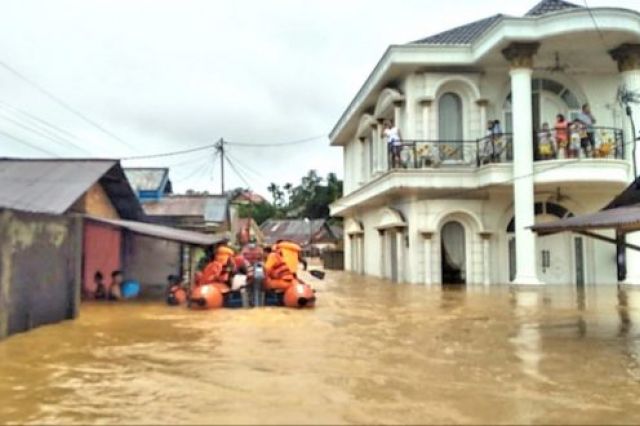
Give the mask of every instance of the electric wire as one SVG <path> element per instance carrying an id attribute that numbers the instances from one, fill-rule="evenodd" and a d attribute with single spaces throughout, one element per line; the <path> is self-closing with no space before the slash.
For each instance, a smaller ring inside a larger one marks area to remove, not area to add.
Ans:
<path id="1" fill-rule="evenodd" d="M 29 147 L 33 149 L 52 156 L 54 157 L 58 157 L 58 154 L 41 147 L 30 142 L 24 139 L 11 134 L 0 129 L 0 135 L 4 136 L 12 140 L 21 144 Z"/>
<path id="2" fill-rule="evenodd" d="M 123 157 L 120 159 L 124 161 L 131 160 L 142 160 L 158 158 L 176 156 L 196 152 L 202 151 L 208 149 L 215 148 L 216 146 L 214 143 L 205 145 L 187 149 L 154 154 Z"/>
<path id="3" fill-rule="evenodd" d="M 47 140 L 55 143 L 65 148 L 69 148 L 68 142 L 54 135 L 49 134 L 45 131 L 35 128 L 8 116 L 0 112 L 3 119 L 21 128 L 37 135 Z M 88 151 L 79 147 L 75 147 L 78 149 L 82 149 L 85 153 L 89 153 Z"/>
<path id="4" fill-rule="evenodd" d="M 64 129 L 45 120 L 33 114 L 15 107 L 7 103 L 0 100 L 0 108 L 22 118 L 26 118 L 26 121 L 30 122 L 29 124 L 54 137 L 64 141 L 71 147 L 84 151 L 86 153 L 90 153 L 85 148 L 75 143 L 68 138 L 70 138 L 82 143 L 86 142 L 77 136 Z"/>
<path id="5" fill-rule="evenodd" d="M 0 60 L 0 66 L 7 70 L 12 74 L 25 82 L 69 112 L 80 118 L 82 120 L 107 135 L 131 149 L 137 151 L 136 147 L 121 138 L 110 131 L 100 124 L 85 115 L 52 93 L 36 82 L 30 79 L 14 68 L 10 66 L 4 61 Z"/>
<path id="6" fill-rule="evenodd" d="M 247 165 L 237 160 L 234 156 L 229 153 L 229 151 L 225 151 L 225 153 L 239 168 L 244 170 L 247 174 L 250 174 L 255 176 L 259 178 L 265 178 L 264 175 L 256 171 Z"/>
<path id="7" fill-rule="evenodd" d="M 245 147 L 268 148 L 273 147 L 278 147 L 295 145 L 308 143 L 324 138 L 329 137 L 325 134 L 315 136 L 302 139 L 284 142 L 266 143 L 256 143 L 234 142 L 224 142 L 230 146 Z"/>
<path id="8" fill-rule="evenodd" d="M 229 156 L 225 156 L 226 161 L 235 173 L 247 187 L 250 190 L 252 186 L 249 183 L 245 178 L 243 174 L 239 172 L 235 165 L 228 157 Z"/>
<path id="9" fill-rule="evenodd" d="M 603 32 L 599 26 L 596 19 L 591 7 L 589 5 L 587 0 L 583 0 L 583 2 L 590 16 L 596 30 L 597 31 L 605 49 L 605 50 L 609 50 L 604 33 Z"/>

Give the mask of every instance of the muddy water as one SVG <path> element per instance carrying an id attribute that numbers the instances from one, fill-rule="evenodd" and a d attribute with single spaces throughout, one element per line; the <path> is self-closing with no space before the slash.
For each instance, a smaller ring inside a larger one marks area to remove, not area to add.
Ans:
<path id="1" fill-rule="evenodd" d="M 380 281 L 334 273 L 318 286 L 319 307 L 312 312 L 277 309 L 196 312 L 150 303 L 84 305 L 80 320 L 42 328 L 0 342 L 0 423 L 124 423 L 131 424 L 270 423 L 274 424 L 333 423 L 528 423 L 583 424 L 640 423 L 640 290 L 619 290 L 615 287 L 589 288 L 583 293 L 565 287 L 513 292 L 504 287 L 444 291 L 413 286 L 396 286 Z"/>

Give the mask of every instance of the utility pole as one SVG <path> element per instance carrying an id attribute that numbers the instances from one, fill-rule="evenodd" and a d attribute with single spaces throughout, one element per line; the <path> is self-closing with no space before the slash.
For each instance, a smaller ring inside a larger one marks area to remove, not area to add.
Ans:
<path id="1" fill-rule="evenodd" d="M 224 195 L 225 186 L 224 177 L 224 167 L 225 163 L 224 152 L 224 140 L 225 139 L 221 138 L 220 139 L 216 145 L 216 149 L 218 150 L 220 156 L 221 176 L 221 195 Z"/>

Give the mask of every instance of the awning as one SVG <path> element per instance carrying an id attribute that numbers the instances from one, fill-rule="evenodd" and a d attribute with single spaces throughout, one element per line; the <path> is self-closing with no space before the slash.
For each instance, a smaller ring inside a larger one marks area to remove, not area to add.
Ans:
<path id="1" fill-rule="evenodd" d="M 207 234 L 159 225 L 141 222 L 115 219 L 100 218 L 92 216 L 84 216 L 89 220 L 114 226 L 131 231 L 137 234 L 167 240 L 183 243 L 202 246 L 207 246 L 215 244 L 223 240 L 227 236 L 218 234 Z"/>
<path id="2" fill-rule="evenodd" d="M 614 230 L 624 233 L 640 231 L 640 205 L 612 208 L 588 214 L 580 215 L 551 222 L 535 225 L 530 228 L 535 232 L 542 235 L 566 231 L 578 232 L 578 231 L 601 230 L 607 229 Z"/>

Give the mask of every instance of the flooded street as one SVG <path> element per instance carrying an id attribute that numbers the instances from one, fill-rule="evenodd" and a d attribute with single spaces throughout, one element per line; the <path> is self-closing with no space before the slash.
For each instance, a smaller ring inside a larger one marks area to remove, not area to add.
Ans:
<path id="1" fill-rule="evenodd" d="M 640 423 L 640 290 L 619 290 L 615 287 L 588 288 L 583 295 L 568 287 L 514 292 L 505 287 L 440 290 L 408 285 L 392 285 L 381 281 L 330 272 L 324 282 L 315 281 L 319 302 L 316 310 L 304 311 L 281 309 L 232 310 L 193 312 L 156 303 L 84 304 L 80 319 L 18 335 L 0 343 L 0 423 L 119 423 L 138 424 L 267 423 L 271 424 L 334 423 L 529 423 L 584 424 Z"/>

